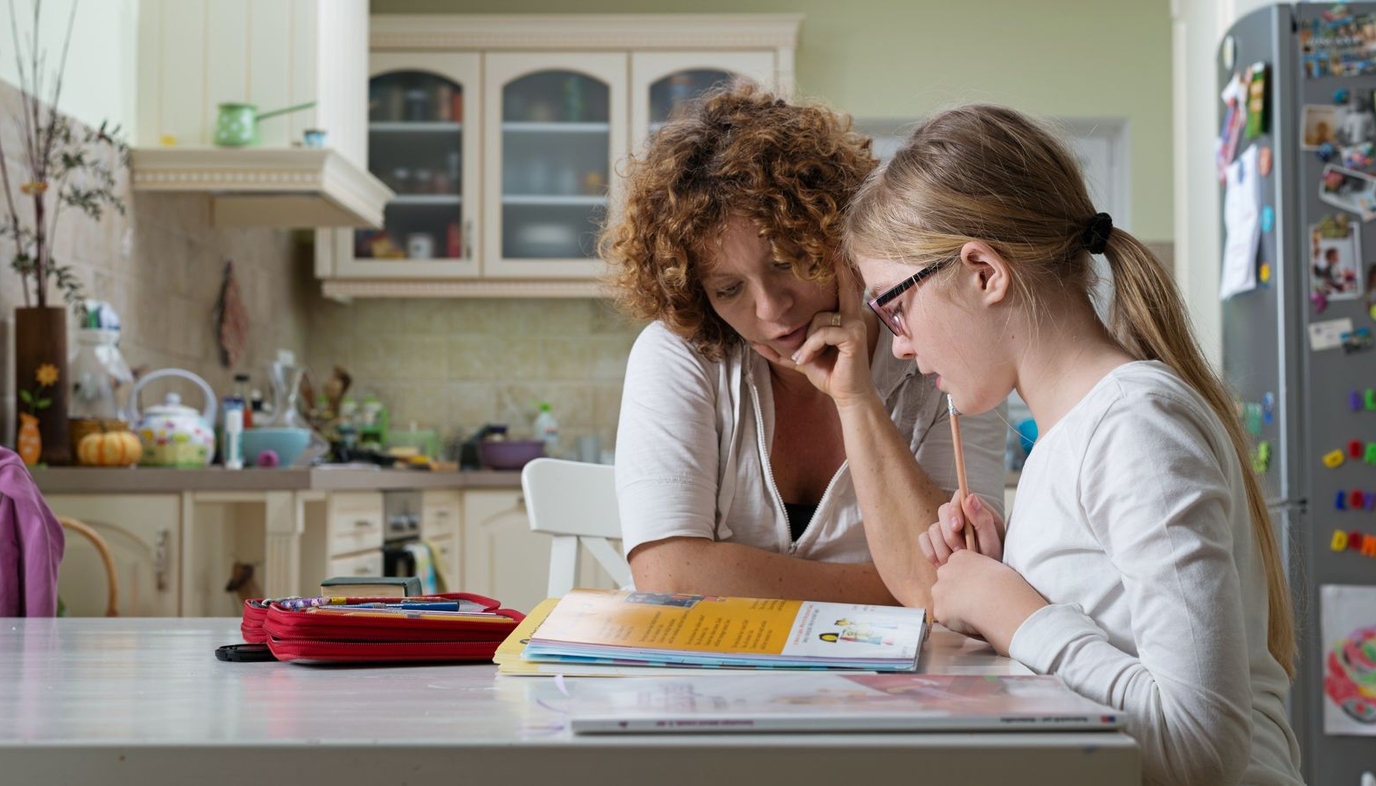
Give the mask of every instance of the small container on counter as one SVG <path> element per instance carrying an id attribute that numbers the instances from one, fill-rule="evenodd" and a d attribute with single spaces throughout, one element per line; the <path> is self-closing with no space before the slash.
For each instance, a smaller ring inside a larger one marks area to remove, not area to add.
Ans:
<path id="1" fill-rule="evenodd" d="M 226 470 L 238 470 L 243 468 L 244 464 L 243 458 L 242 439 L 244 429 L 245 403 L 239 396 L 228 396 L 223 401 L 224 422 L 223 429 L 223 463 Z"/>

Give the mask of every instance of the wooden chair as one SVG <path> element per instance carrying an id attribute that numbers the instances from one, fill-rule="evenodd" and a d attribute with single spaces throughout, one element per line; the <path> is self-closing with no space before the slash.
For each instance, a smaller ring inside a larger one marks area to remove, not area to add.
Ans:
<path id="1" fill-rule="evenodd" d="M 90 541 L 100 557 L 105 567 L 107 580 L 107 594 L 108 598 L 105 616 L 110 617 L 118 616 L 117 608 L 118 600 L 118 580 L 115 565 L 107 543 L 103 537 L 88 525 L 76 519 L 58 516 L 58 520 L 66 531 L 72 531 L 80 534 Z"/>
<path id="2" fill-rule="evenodd" d="M 610 541 L 621 539 L 613 466 L 540 457 L 527 463 L 522 470 L 522 488 L 532 531 L 553 535 L 548 588 L 548 597 L 563 596 L 577 584 L 581 551 L 585 547 L 618 586 L 628 586 L 632 579 L 629 564 Z"/>

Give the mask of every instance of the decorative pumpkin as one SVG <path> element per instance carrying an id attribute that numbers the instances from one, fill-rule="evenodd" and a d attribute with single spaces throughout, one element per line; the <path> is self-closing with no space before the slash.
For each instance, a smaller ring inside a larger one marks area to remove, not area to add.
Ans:
<path id="1" fill-rule="evenodd" d="M 138 462 L 143 452 L 142 444 L 137 435 L 128 431 L 113 431 L 115 432 L 95 433 L 83 437 L 78 446 L 78 460 L 80 464 L 90 466 L 129 466 Z"/>

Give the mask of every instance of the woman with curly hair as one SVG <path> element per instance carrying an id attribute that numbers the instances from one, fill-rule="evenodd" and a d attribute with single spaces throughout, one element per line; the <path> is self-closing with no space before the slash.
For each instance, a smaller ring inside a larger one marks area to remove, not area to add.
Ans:
<path id="1" fill-rule="evenodd" d="M 635 318 L 653 320 L 638 338 L 628 360 L 617 441 L 616 480 L 625 547 L 638 590 L 736 596 L 929 605 L 934 570 L 918 551 L 890 556 L 912 567 L 892 574 L 916 577 L 900 586 L 885 585 L 872 561 L 896 527 L 924 531 L 958 484 L 945 400 L 911 362 L 892 356 L 892 337 L 858 306 L 861 294 L 840 250 L 844 208 L 875 163 L 868 139 L 852 131 L 848 119 L 821 107 L 792 105 L 753 87 L 741 86 L 709 94 L 660 130 L 627 172 L 625 209 L 601 240 L 620 308 Z M 790 359 L 812 332 L 840 324 L 843 300 L 850 329 L 865 332 L 870 378 L 889 418 L 858 433 L 846 433 L 835 401 L 812 384 Z M 965 420 L 965 454 L 970 488 L 996 510 L 1002 511 L 1004 422 L 996 412 Z M 874 452 L 876 444 L 902 446 L 899 451 L 865 456 L 863 478 L 851 472 L 858 451 Z"/>

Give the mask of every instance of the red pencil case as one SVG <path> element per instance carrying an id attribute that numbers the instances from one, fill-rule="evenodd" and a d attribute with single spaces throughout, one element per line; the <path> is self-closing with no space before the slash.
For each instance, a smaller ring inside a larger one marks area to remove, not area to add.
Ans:
<path id="1" fill-rule="evenodd" d="M 273 656 L 279 661 L 381 663 L 490 661 L 498 647 L 525 616 L 520 612 L 502 608 L 497 600 L 470 593 L 448 593 L 439 595 L 406 598 L 407 602 L 453 600 L 470 601 L 494 617 L 450 618 L 422 614 L 409 616 L 363 611 L 346 615 L 335 610 L 288 609 L 280 601 L 246 600 L 240 629 L 247 643 L 266 643 Z M 396 603 L 399 598 L 348 598 L 347 603 Z"/>

